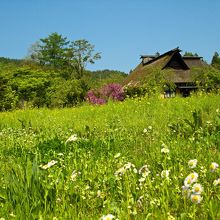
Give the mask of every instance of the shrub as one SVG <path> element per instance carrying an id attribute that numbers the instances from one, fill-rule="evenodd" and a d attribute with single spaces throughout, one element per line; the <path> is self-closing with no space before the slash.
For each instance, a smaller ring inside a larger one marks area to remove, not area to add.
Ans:
<path id="1" fill-rule="evenodd" d="M 121 85 L 119 84 L 113 83 L 111 84 L 105 85 L 105 86 L 98 90 L 91 90 L 87 93 L 86 98 L 87 101 L 93 104 L 105 104 L 109 99 L 115 101 L 123 101 L 124 99 L 124 91 Z"/>

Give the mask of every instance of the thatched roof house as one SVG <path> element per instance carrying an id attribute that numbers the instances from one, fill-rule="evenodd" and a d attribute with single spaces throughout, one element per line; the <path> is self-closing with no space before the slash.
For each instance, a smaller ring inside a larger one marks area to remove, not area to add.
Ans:
<path id="1" fill-rule="evenodd" d="M 146 76 L 155 69 L 166 70 L 172 71 L 172 74 L 167 74 L 167 79 L 176 84 L 176 93 L 180 93 L 184 96 L 188 96 L 191 90 L 195 90 L 197 88 L 193 82 L 193 73 L 192 69 L 195 67 L 203 67 L 207 65 L 203 60 L 202 57 L 194 56 L 183 56 L 179 53 L 182 51 L 178 48 L 175 48 L 163 54 L 158 56 L 150 55 L 142 55 L 141 57 L 142 61 L 128 76 L 125 81 L 126 84 L 133 85 L 141 84 L 141 83 Z"/>

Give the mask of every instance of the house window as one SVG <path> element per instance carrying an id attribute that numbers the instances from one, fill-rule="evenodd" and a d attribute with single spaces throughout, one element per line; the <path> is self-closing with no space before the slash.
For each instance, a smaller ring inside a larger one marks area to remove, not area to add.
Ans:
<path id="1" fill-rule="evenodd" d="M 175 91 L 167 90 L 166 90 L 164 94 L 164 98 L 171 98 L 175 97 Z"/>

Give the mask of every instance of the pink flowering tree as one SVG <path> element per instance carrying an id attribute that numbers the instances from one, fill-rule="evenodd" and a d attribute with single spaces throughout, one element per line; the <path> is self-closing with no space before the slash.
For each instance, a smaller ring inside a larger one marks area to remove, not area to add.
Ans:
<path id="1" fill-rule="evenodd" d="M 91 90 L 87 93 L 86 98 L 86 100 L 90 103 L 100 105 L 105 104 L 109 99 L 115 101 L 123 101 L 125 96 L 124 95 L 124 91 L 121 85 L 120 84 L 112 83 L 113 84 L 108 84 L 101 88 L 102 89 L 96 90 Z"/>

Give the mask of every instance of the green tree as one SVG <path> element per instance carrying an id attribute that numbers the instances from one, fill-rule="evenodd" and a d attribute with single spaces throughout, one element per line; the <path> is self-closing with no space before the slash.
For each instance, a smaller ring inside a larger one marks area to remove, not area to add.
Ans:
<path id="1" fill-rule="evenodd" d="M 5 111 L 10 110 L 15 108 L 17 103 L 17 97 L 15 91 L 14 92 L 8 82 L 10 80 L 2 74 L 0 74 L 0 111 Z"/>
<path id="2" fill-rule="evenodd" d="M 205 67 L 203 68 L 194 68 L 193 70 L 195 74 L 194 75 L 194 80 L 198 86 L 198 87 L 200 90 L 209 91 L 218 91 L 220 88 L 220 71 L 215 68 L 211 67 Z"/>
<path id="3" fill-rule="evenodd" d="M 90 44 L 88 41 L 83 39 L 70 42 L 67 38 L 55 32 L 51 34 L 47 37 L 41 39 L 32 45 L 29 51 L 28 59 L 30 59 L 43 65 L 48 65 L 56 69 L 61 71 L 64 78 L 76 77 L 79 79 L 81 79 L 84 73 L 86 65 L 89 63 L 93 64 L 97 60 L 101 58 L 100 53 L 94 53 L 94 45 Z"/>
<path id="4" fill-rule="evenodd" d="M 220 57 L 218 53 L 216 52 L 215 52 L 212 58 L 211 65 L 215 68 L 220 70 Z"/>
<path id="5" fill-rule="evenodd" d="M 72 79 L 71 80 L 59 79 L 57 78 L 53 86 L 49 88 L 50 98 L 50 107 L 70 107 L 78 104 L 82 102 L 89 88 L 87 86 L 82 80 Z"/>
<path id="6" fill-rule="evenodd" d="M 77 74 L 77 78 L 81 79 L 84 73 L 85 69 L 85 68 L 88 63 L 94 64 L 96 59 L 97 60 L 101 58 L 101 57 L 100 53 L 95 53 L 94 50 L 94 45 L 91 45 L 87 40 L 81 39 L 83 40 L 78 40 L 71 42 L 71 43 L 70 47 L 72 64 Z"/>
<path id="7" fill-rule="evenodd" d="M 69 41 L 67 41 L 67 38 L 55 32 L 46 37 L 41 39 L 33 44 L 29 50 L 29 58 L 30 58 L 34 61 L 36 61 L 43 65 L 49 65 L 55 68 L 61 68 L 65 65 L 67 56 L 68 50 Z"/>
<path id="8" fill-rule="evenodd" d="M 184 56 L 191 56 L 198 57 L 198 54 L 197 53 L 187 52 L 187 50 L 184 54 Z"/>
<path id="9" fill-rule="evenodd" d="M 19 104 L 22 109 L 25 105 L 27 103 L 34 106 L 39 107 L 46 105 L 47 94 L 47 90 L 50 85 L 50 77 L 51 77 L 50 73 L 32 69 L 25 67 L 20 67 L 22 68 L 17 68 L 14 72 L 13 78 L 11 79 L 10 84 L 12 88 L 16 93 L 18 97 Z"/>

